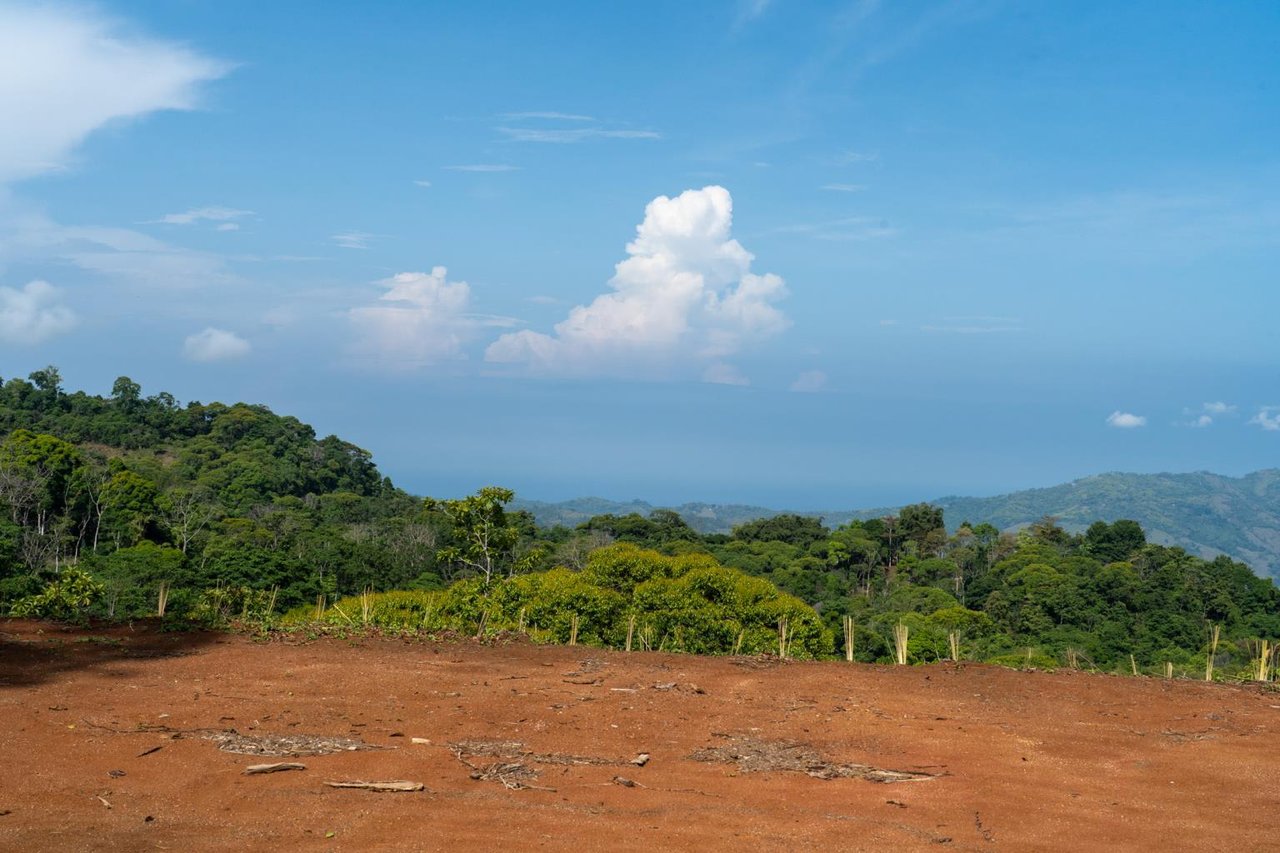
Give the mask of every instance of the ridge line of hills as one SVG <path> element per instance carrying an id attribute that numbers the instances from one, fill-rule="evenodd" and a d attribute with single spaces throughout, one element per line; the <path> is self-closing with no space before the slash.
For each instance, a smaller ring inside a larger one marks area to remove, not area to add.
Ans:
<path id="1" fill-rule="evenodd" d="M 1222 554 L 1249 564 L 1259 575 L 1280 578 L 1280 469 L 1270 467 L 1235 478 L 1208 472 L 1142 474 L 1115 472 L 1094 475 L 1053 486 L 1016 491 L 989 497 L 946 496 L 928 502 L 943 509 L 948 528 L 953 530 L 964 521 L 991 524 L 1003 530 L 1021 528 L 1049 515 L 1070 532 L 1081 532 L 1096 520 L 1135 519 L 1147 532 L 1150 542 L 1182 548 L 1207 560 Z M 830 527 L 895 513 L 899 507 L 822 511 L 791 511 L 751 505 L 692 502 L 664 507 L 639 500 L 621 501 L 589 497 L 557 502 L 517 499 L 512 507 L 531 512 L 539 524 L 574 526 L 596 515 L 648 514 L 661 508 L 675 511 L 699 533 L 727 533 L 741 523 L 786 514 L 820 518 Z"/>

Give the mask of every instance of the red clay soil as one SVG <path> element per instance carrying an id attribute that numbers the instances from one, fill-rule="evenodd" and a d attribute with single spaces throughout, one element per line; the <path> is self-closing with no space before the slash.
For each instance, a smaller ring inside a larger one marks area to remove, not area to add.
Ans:
<path id="1" fill-rule="evenodd" d="M 975 664 L 892 667 L 603 651 L 586 648 L 371 638 L 263 641 L 236 635 L 162 633 L 149 626 L 79 630 L 22 621 L 0 621 L 0 850 L 485 850 L 504 849 L 647 850 L 951 849 L 962 850 L 1275 850 L 1280 843 L 1280 693 L 1262 688 L 1057 672 L 1021 672 Z M 321 755 L 271 757 L 223 752 L 214 736 L 231 731 L 248 738 L 343 738 L 380 748 Z M 383 793 L 327 787 L 325 781 L 423 782 L 422 793 Z M 862 765 L 928 777 L 888 783 L 856 778 Z M 282 761 L 305 763 L 305 770 L 245 776 L 247 765 Z M 630 763 L 642 752 L 652 757 L 643 767 Z M 486 750 L 471 740 L 508 744 Z"/>

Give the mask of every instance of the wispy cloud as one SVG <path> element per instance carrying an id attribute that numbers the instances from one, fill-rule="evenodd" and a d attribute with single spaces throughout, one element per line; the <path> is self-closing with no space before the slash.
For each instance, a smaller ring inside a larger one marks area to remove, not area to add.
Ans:
<path id="1" fill-rule="evenodd" d="M 715 384 L 735 386 L 746 386 L 751 383 L 735 366 L 726 362 L 716 362 L 707 366 L 702 375 L 702 381 L 711 384 Z"/>
<path id="2" fill-rule="evenodd" d="M 221 206 L 207 206 L 199 208 L 194 208 L 184 212 L 167 214 L 155 220 L 151 220 L 146 224 L 191 225 L 203 221 L 226 223 L 234 220 L 253 215 L 253 211 L 232 208 Z"/>
<path id="3" fill-rule="evenodd" d="M 789 224 L 772 229 L 774 233 L 804 235 L 814 239 L 828 241 L 861 241 L 887 238 L 896 236 L 900 230 L 890 226 L 887 221 L 881 218 L 866 216 L 853 216 L 819 222 Z"/>
<path id="4" fill-rule="evenodd" d="M 520 167 L 508 164 L 461 164 L 442 166 L 444 170 L 450 171 L 476 173 L 496 173 L 517 171 Z"/>
<path id="5" fill-rule="evenodd" d="M 45 281 L 31 281 L 20 289 L 0 287 L 0 342 L 8 344 L 33 345 L 55 336 L 69 331 L 76 325 L 77 319 L 74 313 L 63 304 L 60 292 Z"/>
<path id="6" fill-rule="evenodd" d="M 558 144 L 570 144 L 584 142 L 596 139 L 634 139 L 653 140 L 662 139 L 661 134 L 647 130 L 613 129 L 599 127 L 547 128 L 511 127 L 501 126 L 495 129 L 513 142 L 524 142 Z"/>
<path id="7" fill-rule="evenodd" d="M 829 159 L 830 164 L 841 166 L 847 166 L 862 163 L 869 163 L 878 161 L 880 156 L 878 152 L 862 152 L 850 149 L 845 149 Z"/>
<path id="8" fill-rule="evenodd" d="M 428 180 L 414 180 L 412 183 L 417 186 L 423 188 L 429 188 L 432 186 L 432 182 Z"/>
<path id="9" fill-rule="evenodd" d="M 361 231 L 351 231 L 332 235 L 329 239 L 341 248 L 354 249 L 368 249 L 370 242 L 376 235 Z"/>
<path id="10" fill-rule="evenodd" d="M 66 168 L 73 153 L 86 136 L 110 122 L 139 117 L 160 110 L 188 110 L 198 105 L 199 85 L 229 73 L 232 65 L 202 56 L 179 44 L 138 36 L 88 4 L 0 3 L 0 116 L 5 116 L 6 132 L 0 132 L 0 184 Z"/>
<path id="11" fill-rule="evenodd" d="M 765 14 L 773 4 L 773 0 L 739 0 L 737 13 L 732 24 L 732 32 L 736 33 L 749 24 L 765 15 Z"/>
<path id="12" fill-rule="evenodd" d="M 826 387 L 828 377 L 825 372 L 818 370 L 802 371 L 789 386 L 791 391 L 803 393 L 816 393 Z"/>
<path id="13" fill-rule="evenodd" d="M 590 116 L 552 111 L 524 111 L 522 112 L 511 112 L 502 114 L 500 118 L 510 121 L 538 120 L 584 122 L 597 122 L 596 118 Z"/>
<path id="14" fill-rule="evenodd" d="M 131 284 L 159 285 L 169 288 L 208 284 L 225 284 L 236 279 L 227 269 L 225 259 L 215 254 L 180 248 L 133 229 L 96 226 L 65 226 L 38 214 L 26 214 L 7 219 L 0 217 L 0 261 L 11 260 L 38 262 L 55 261 L 70 264 L 85 270 L 109 275 Z"/>
<path id="15" fill-rule="evenodd" d="M 230 360 L 243 357 L 252 350 L 249 342 L 232 331 L 209 327 L 200 332 L 189 336 L 184 341 L 183 354 L 188 360 L 205 363 Z"/>
<path id="16" fill-rule="evenodd" d="M 1117 410 L 1107 417 L 1106 421 L 1107 425 L 1113 428 L 1124 429 L 1131 429 L 1144 427 L 1147 423 L 1147 417 Z"/>
<path id="17" fill-rule="evenodd" d="M 967 334 L 985 334 L 1018 332 L 1022 330 L 1022 318 L 994 316 L 971 316 L 967 317 L 944 317 L 941 322 L 921 326 L 922 331 L 938 333 Z"/>
<path id="18" fill-rule="evenodd" d="M 974 235 L 1002 241 L 1013 240 L 1026 247 L 1038 240 L 1060 245 L 1069 241 L 1081 247 L 1088 241 L 1092 252 L 1104 246 L 1131 254 L 1137 245 L 1158 245 L 1166 258 L 1173 254 L 1193 257 L 1211 249 L 1227 246 L 1274 246 L 1280 244 L 1280 204 L 1263 192 L 1244 197 L 1229 189 L 1196 193 L 1175 189 L 1166 191 L 1141 189 L 1072 196 L 1025 205 L 1001 205 L 974 212 L 976 221 L 987 215 L 994 219 L 992 226 L 980 227 Z"/>
<path id="19" fill-rule="evenodd" d="M 1206 428 L 1212 425 L 1216 419 L 1225 416 L 1234 415 L 1238 407 L 1219 401 L 1203 403 L 1198 409 L 1188 408 L 1182 412 L 1188 419 L 1180 425 L 1196 428 Z"/>
<path id="20" fill-rule="evenodd" d="M 1247 422 L 1251 425 L 1259 426 L 1263 431 L 1274 432 L 1280 431 L 1280 406 L 1264 406 Z"/>
<path id="21" fill-rule="evenodd" d="M 830 183 L 821 186 L 820 189 L 827 191 L 850 193 L 860 192 L 866 189 L 865 185 L 860 184 L 842 183 Z"/>

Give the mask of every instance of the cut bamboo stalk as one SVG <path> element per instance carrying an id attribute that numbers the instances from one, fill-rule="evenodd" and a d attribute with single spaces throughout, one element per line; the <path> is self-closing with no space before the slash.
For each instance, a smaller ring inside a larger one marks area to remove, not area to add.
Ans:
<path id="1" fill-rule="evenodd" d="M 960 661 L 960 652 L 959 647 L 960 637 L 958 631 L 950 631 L 948 634 L 948 642 L 952 661 Z"/>
<path id="2" fill-rule="evenodd" d="M 255 775 L 294 770 L 306 770 L 306 765 L 294 762 L 282 762 L 278 763 L 259 764 L 247 766 L 243 772 L 244 775 Z"/>
<path id="3" fill-rule="evenodd" d="M 636 617 L 634 613 L 629 616 L 627 633 L 626 638 L 625 650 L 628 652 L 632 652 L 632 647 L 636 621 Z"/>
<path id="4" fill-rule="evenodd" d="M 854 662 L 854 631 L 853 620 L 851 616 L 847 615 L 843 617 L 845 646 L 845 656 L 847 662 Z"/>
<path id="5" fill-rule="evenodd" d="M 1130 656 L 1131 670 L 1132 675 L 1136 677 L 1138 674 L 1138 670 L 1136 665 L 1136 661 L 1134 656 L 1131 652 Z"/>
<path id="6" fill-rule="evenodd" d="M 788 618 L 784 615 L 779 618 L 778 625 L 779 647 L 779 657 L 786 660 L 788 651 L 788 642 L 787 638 L 788 632 Z"/>
<path id="7" fill-rule="evenodd" d="M 1255 677 L 1256 681 L 1264 682 L 1269 681 L 1269 664 L 1272 651 L 1268 640 L 1260 639 L 1259 656 L 1256 662 Z"/>
<path id="8" fill-rule="evenodd" d="M 1173 665 L 1171 661 L 1165 661 L 1165 679 L 1173 679 Z"/>
<path id="9" fill-rule="evenodd" d="M 895 651 L 895 657 L 897 665 L 906 665 L 908 656 L 908 651 L 909 629 L 904 623 L 900 622 L 893 627 L 893 632 Z"/>
<path id="10" fill-rule="evenodd" d="M 335 788 L 351 788 L 368 790 L 378 792 L 417 792 L 425 790 L 425 785 L 419 782 L 405 781 L 368 782 L 362 781 L 326 781 L 325 785 Z"/>
<path id="11" fill-rule="evenodd" d="M 572 614 L 571 629 L 569 644 L 572 646 L 577 644 L 580 622 L 578 614 Z"/>
<path id="12" fill-rule="evenodd" d="M 316 600 L 316 607 L 314 615 L 315 622 L 322 619 L 325 612 L 326 598 L 324 594 L 318 594 Z"/>
<path id="13" fill-rule="evenodd" d="M 164 581 L 159 584 L 157 607 L 157 616 L 163 619 L 167 609 L 167 604 L 169 596 L 169 585 L 167 581 Z"/>
<path id="14" fill-rule="evenodd" d="M 1221 626 L 1218 624 L 1212 625 L 1212 634 L 1210 648 L 1207 658 L 1205 680 L 1209 682 L 1213 680 L 1214 659 L 1216 655 L 1216 651 L 1219 643 Z"/>
<path id="15" fill-rule="evenodd" d="M 526 618 L 526 608 L 522 607 L 519 612 L 518 617 L 518 630 L 521 634 L 525 632 Z"/>

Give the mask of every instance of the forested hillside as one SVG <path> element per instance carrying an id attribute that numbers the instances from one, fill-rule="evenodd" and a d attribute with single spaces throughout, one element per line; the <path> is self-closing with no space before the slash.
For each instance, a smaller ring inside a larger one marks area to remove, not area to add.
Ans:
<path id="1" fill-rule="evenodd" d="M 46 578 L 70 562 L 85 568 L 106 585 L 105 608 L 112 614 L 133 615 L 153 608 L 156 586 L 163 581 L 173 587 L 176 607 L 197 591 L 222 583 L 278 588 L 282 604 L 367 585 L 434 583 L 434 541 L 416 520 L 421 504 L 380 476 L 366 451 L 335 437 L 318 438 L 310 426 L 257 405 L 190 402 L 183 406 L 168 392 L 147 396 L 126 376 L 115 381 L 110 397 L 66 392 L 54 367 L 34 372 L 29 380 L 9 379 L 0 391 L 0 506 L 0 599 L 13 600 L 38 589 Z"/>
<path id="2" fill-rule="evenodd" d="M 890 514 L 831 527 L 815 517 L 787 514 L 740 523 L 727 533 L 701 533 L 673 510 L 594 515 L 572 526 L 539 527 L 528 512 L 507 510 L 514 495 L 494 486 L 457 500 L 412 497 L 381 476 L 366 451 L 259 405 L 179 402 L 167 392 L 146 396 L 135 382 L 121 376 L 106 397 L 66 391 L 55 368 L 0 384 L 0 607 L 18 613 L 131 619 L 163 612 L 210 623 L 238 616 L 271 622 L 287 611 L 288 621 L 475 632 L 518 630 L 540 639 L 711 653 L 777 651 L 808 657 L 851 655 L 857 660 L 921 662 L 946 658 L 1190 673 L 1203 671 L 1210 655 L 1221 673 L 1246 673 L 1263 640 L 1280 638 L 1280 591 L 1241 563 L 1153 543 L 1135 521 L 1093 522 L 1078 534 L 1044 518 L 1014 533 L 959 517 L 948 531 L 942 507 L 917 503 Z"/>
<path id="3" fill-rule="evenodd" d="M 1004 529 L 1025 525 L 1050 514 L 1069 530 L 1082 531 L 1095 520 L 1127 518 L 1139 521 L 1152 541 L 1178 546 L 1208 558 L 1222 553 L 1250 564 L 1258 573 L 1280 578 L 1280 469 L 1267 469 L 1236 478 L 1204 472 L 1180 474 L 1141 474 L 1107 473 L 1048 488 L 1028 490 L 990 498 L 946 497 L 933 502 L 945 509 L 948 518 L 981 519 Z"/>
<path id="4" fill-rule="evenodd" d="M 961 520 L 991 524 L 1002 530 L 1018 529 L 1051 515 L 1069 532 L 1080 533 L 1096 520 L 1138 520 L 1153 542 L 1182 548 L 1209 559 L 1221 553 L 1249 564 L 1258 574 L 1280 577 L 1280 469 L 1267 469 L 1237 479 L 1205 472 L 1182 474 L 1107 473 L 1047 488 L 1031 489 L 985 498 L 950 496 L 930 501 L 944 510 L 949 528 L 954 531 Z M 647 514 L 657 508 L 641 501 L 613 502 L 596 497 L 555 503 L 521 501 L 518 506 L 531 512 L 541 525 L 573 525 L 599 514 Z M 782 514 L 786 511 L 756 506 L 692 503 L 670 507 L 701 533 L 726 533 L 746 521 Z M 896 514 L 899 508 L 804 512 L 833 526 Z"/>

